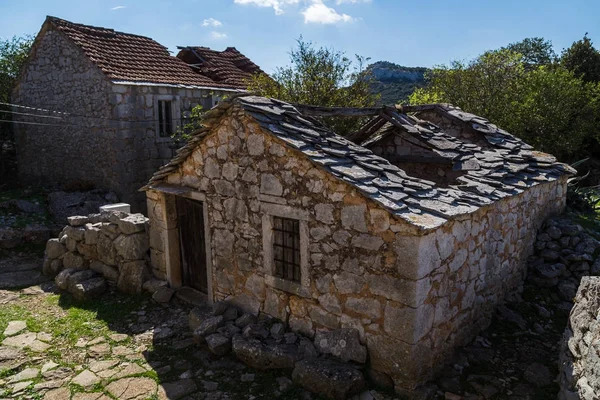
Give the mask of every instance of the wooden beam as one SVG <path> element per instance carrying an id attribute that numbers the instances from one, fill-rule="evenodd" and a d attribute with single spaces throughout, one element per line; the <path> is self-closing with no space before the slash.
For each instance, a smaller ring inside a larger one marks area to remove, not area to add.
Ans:
<path id="1" fill-rule="evenodd" d="M 440 156 L 429 156 L 407 155 L 385 155 L 381 157 L 386 159 L 393 164 L 400 163 L 423 163 L 430 164 L 451 165 L 454 163 L 450 160 Z"/>
<path id="2" fill-rule="evenodd" d="M 370 107 L 366 108 L 354 107 L 326 107 L 297 104 L 292 104 L 302 114 L 310 116 L 317 116 L 328 117 L 332 116 L 349 117 L 374 116 L 379 114 L 383 108 L 381 107 Z"/>
<path id="3" fill-rule="evenodd" d="M 349 134 L 347 137 L 348 139 L 357 144 L 359 144 L 363 142 L 375 133 L 382 127 L 384 126 L 387 121 L 380 115 L 370 120 L 367 124 L 365 124 L 359 131 Z"/>

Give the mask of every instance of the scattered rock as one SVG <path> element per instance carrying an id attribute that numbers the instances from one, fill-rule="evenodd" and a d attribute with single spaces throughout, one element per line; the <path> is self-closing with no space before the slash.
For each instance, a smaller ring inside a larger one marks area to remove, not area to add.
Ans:
<path id="1" fill-rule="evenodd" d="M 241 335 L 235 335 L 232 340 L 232 348 L 237 358 L 246 364 L 254 368 L 262 370 L 275 369 L 292 369 L 297 361 L 299 361 L 302 357 L 298 350 L 297 346 L 285 344 L 264 343 L 260 341 L 251 339 L 247 340 Z"/>
<path id="2" fill-rule="evenodd" d="M 205 339 L 209 349 L 214 355 L 222 356 L 228 353 L 231 349 L 231 339 L 225 336 L 218 333 L 215 333 L 205 337 Z"/>
<path id="3" fill-rule="evenodd" d="M 359 335 L 357 329 L 346 328 L 330 331 L 318 330 L 316 333 L 314 343 L 317 349 L 322 353 L 327 354 L 331 354 L 345 361 L 355 361 L 361 363 L 365 363 L 367 358 L 367 350 L 365 346 L 360 343 Z"/>
<path id="4" fill-rule="evenodd" d="M 26 321 L 11 321 L 9 322 L 7 327 L 4 332 L 4 336 L 13 336 L 21 332 L 27 328 L 27 324 Z"/>
<path id="5" fill-rule="evenodd" d="M 171 299 L 173 295 L 175 292 L 174 290 L 168 287 L 163 286 L 163 287 L 158 288 L 154 293 L 153 292 L 152 299 L 159 303 L 168 303 Z"/>
<path id="6" fill-rule="evenodd" d="M 360 393 L 364 388 L 366 384 L 363 374 L 355 368 L 345 363 L 337 362 L 332 360 L 316 359 L 300 361 L 296 364 L 292 374 L 292 378 L 294 383 L 312 392 L 337 400 L 345 400 L 356 394 Z"/>

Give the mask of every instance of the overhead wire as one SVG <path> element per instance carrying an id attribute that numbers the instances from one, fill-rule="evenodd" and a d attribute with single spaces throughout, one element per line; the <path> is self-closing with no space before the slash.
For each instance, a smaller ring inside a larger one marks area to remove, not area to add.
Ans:
<path id="1" fill-rule="evenodd" d="M 79 118 L 93 119 L 97 119 L 105 121 L 119 122 L 132 123 L 156 123 L 157 119 L 135 120 L 122 119 L 103 117 L 99 117 L 80 114 L 76 114 L 58 111 L 15 104 L 10 103 L 0 102 L 0 106 L 1 105 L 16 107 L 55 113 L 61 114 L 66 117 Z M 172 121 L 191 121 L 192 119 L 188 117 L 184 117 L 180 118 L 172 118 Z M 18 112 L 10 110 L 0 110 L 1 111 L 6 113 L 15 114 L 19 114 Z M 40 114 L 36 115 L 30 114 L 36 117 L 49 117 Z"/>

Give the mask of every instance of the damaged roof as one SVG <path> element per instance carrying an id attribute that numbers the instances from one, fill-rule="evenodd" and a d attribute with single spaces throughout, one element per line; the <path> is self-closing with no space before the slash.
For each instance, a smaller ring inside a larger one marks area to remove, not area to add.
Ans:
<path id="1" fill-rule="evenodd" d="M 250 78 L 256 73 L 263 73 L 259 66 L 254 63 L 248 58 L 234 47 L 228 47 L 223 51 L 217 51 L 206 47 L 194 46 L 179 47 L 180 51 L 176 56 L 188 64 L 201 75 L 208 77 L 216 82 L 225 84 L 242 89 L 246 89 Z"/>
<path id="2" fill-rule="evenodd" d="M 483 119 L 448 105 L 432 105 L 430 109 L 463 123 L 471 124 L 490 146 L 485 149 L 478 145 L 464 142 L 440 130 L 437 126 L 407 114 L 407 110 L 385 107 L 380 110 L 391 116 L 394 128 L 405 130 L 423 142 L 427 143 L 439 154 L 457 163 L 469 164 L 464 175 L 457 179 L 458 184 L 440 187 L 433 182 L 409 175 L 400 167 L 377 155 L 365 147 L 334 133 L 315 119 L 300 112 L 301 107 L 277 100 L 249 95 L 241 95 L 225 100 L 206 114 L 205 119 L 206 126 L 197 132 L 169 163 L 159 169 L 142 190 L 150 189 L 176 170 L 210 130 L 210 126 L 233 104 L 239 105 L 267 131 L 284 142 L 291 148 L 300 152 L 334 176 L 353 186 L 367 197 L 377 202 L 391 213 L 412 224 L 427 229 L 434 228 L 459 215 L 473 212 L 481 207 L 506 197 L 516 195 L 537 184 L 558 179 L 561 175 L 575 173 L 572 168 L 559 162 L 551 155 L 534 151 L 527 144 Z"/>
<path id="3" fill-rule="evenodd" d="M 74 23 L 54 17 L 48 16 L 46 22 L 64 34 L 83 50 L 85 54 L 94 64 L 98 66 L 107 77 L 113 81 L 178 85 L 207 88 L 236 89 L 237 87 L 224 82 L 218 82 L 195 72 L 183 61 L 176 57 L 170 55 L 168 49 L 152 39 L 147 37 L 115 31 L 111 29 Z"/>

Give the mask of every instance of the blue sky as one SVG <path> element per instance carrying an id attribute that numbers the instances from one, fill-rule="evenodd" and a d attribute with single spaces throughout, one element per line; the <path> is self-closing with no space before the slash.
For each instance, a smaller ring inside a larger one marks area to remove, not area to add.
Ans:
<path id="1" fill-rule="evenodd" d="M 557 53 L 588 32 L 596 46 L 600 45 L 600 0 L 504 0 L 500 1 L 478 0 L 440 0 L 418 1 L 381 0 L 77 0 L 0 0 L 0 38 L 37 32 L 48 14 L 75 22 L 105 27 L 151 37 L 175 52 L 177 45 L 200 45 L 218 49 L 234 46 L 251 58 L 267 72 L 272 72 L 274 68 L 288 63 L 290 50 L 300 35 L 316 44 L 333 47 L 350 55 L 359 54 L 375 60 L 385 60 L 409 66 L 430 66 L 446 63 L 454 59 L 470 59 L 488 49 L 497 48 L 526 37 L 541 36 L 552 41 Z"/>

